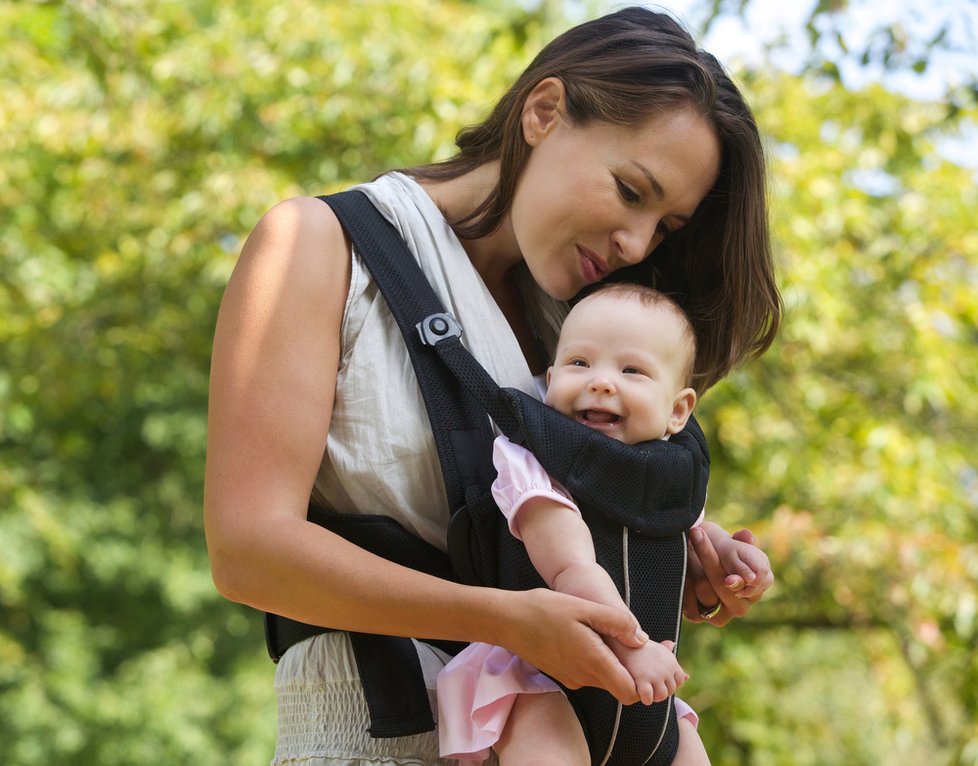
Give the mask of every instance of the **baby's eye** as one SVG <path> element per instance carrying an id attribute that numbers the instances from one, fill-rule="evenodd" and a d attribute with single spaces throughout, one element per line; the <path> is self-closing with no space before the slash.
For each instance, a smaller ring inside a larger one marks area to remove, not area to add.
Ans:
<path id="1" fill-rule="evenodd" d="M 637 203 L 640 199 L 640 195 L 630 186 L 617 177 L 615 180 L 619 193 L 624 200 L 629 203 Z"/>
<path id="2" fill-rule="evenodd" d="M 570 366 L 584 367 L 588 367 L 586 360 L 580 359 L 574 359 L 570 361 Z"/>
<path id="3" fill-rule="evenodd" d="M 635 367 L 625 367 L 622 369 L 622 373 L 628 375 L 645 375 L 644 371 L 639 368 Z"/>

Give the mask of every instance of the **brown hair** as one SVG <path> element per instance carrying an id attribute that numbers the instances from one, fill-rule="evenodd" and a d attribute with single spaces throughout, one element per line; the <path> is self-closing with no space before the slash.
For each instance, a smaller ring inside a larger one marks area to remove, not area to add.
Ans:
<path id="1" fill-rule="evenodd" d="M 682 372 L 683 386 L 695 387 L 695 363 L 697 355 L 697 342 L 694 328 L 689 318 L 678 302 L 668 295 L 647 285 L 625 282 L 599 285 L 581 297 L 580 302 L 594 298 L 607 297 L 637 301 L 647 308 L 664 308 L 680 319 L 683 329 L 683 339 L 686 344 L 686 363 Z"/>
<path id="2" fill-rule="evenodd" d="M 762 353 L 771 345 L 780 323 L 782 303 L 774 279 L 767 220 L 764 155 L 756 123 L 740 93 L 713 56 L 698 49 L 689 34 L 670 16 L 634 6 L 576 26 L 546 45 L 497 104 L 485 122 L 461 130 L 457 137 L 458 154 L 443 162 L 405 171 L 416 177 L 437 180 L 457 178 L 489 162 L 499 162 L 498 185 L 478 207 L 452 225 L 460 238 L 477 239 L 496 230 L 507 214 L 531 149 L 522 137 L 521 119 L 524 103 L 535 86 L 546 77 L 559 77 L 566 90 L 566 117 L 578 125 L 599 122 L 636 126 L 663 110 L 692 107 L 714 127 L 723 152 L 718 180 L 683 230 L 669 236 L 643 264 L 616 272 L 611 279 L 651 283 L 674 296 L 692 322 L 698 341 L 695 389 L 702 392 L 723 377 L 735 366 Z"/>

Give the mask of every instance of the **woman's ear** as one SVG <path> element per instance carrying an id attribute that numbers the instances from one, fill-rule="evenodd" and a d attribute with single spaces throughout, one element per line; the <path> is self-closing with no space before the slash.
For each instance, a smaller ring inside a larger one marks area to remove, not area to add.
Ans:
<path id="1" fill-rule="evenodd" d="M 547 135 L 554 126 L 564 110 L 565 90 L 563 82 L 558 77 L 547 77 L 539 82 L 528 95 L 525 102 L 521 118 L 524 140 L 531 146 L 535 147 L 543 137 Z"/>
<path id="2" fill-rule="evenodd" d="M 666 430 L 667 434 L 672 435 L 677 433 L 684 428 L 695 406 L 697 398 L 695 391 L 691 388 L 686 388 L 679 392 L 679 393 L 674 401 L 673 410 Z"/>

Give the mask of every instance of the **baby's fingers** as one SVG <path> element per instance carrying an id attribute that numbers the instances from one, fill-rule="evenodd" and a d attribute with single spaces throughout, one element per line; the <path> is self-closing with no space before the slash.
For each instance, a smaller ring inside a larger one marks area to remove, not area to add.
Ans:
<path id="1" fill-rule="evenodd" d="M 761 558 L 758 562 L 749 569 L 750 576 L 730 575 L 724 583 L 739 599 L 757 600 L 773 583 L 774 578 L 765 556 Z M 739 580 L 739 585 L 733 586 L 727 581 L 735 579 Z"/>
<path id="2" fill-rule="evenodd" d="M 746 586 L 750 586 L 757 580 L 757 576 L 754 570 L 749 564 L 738 558 L 729 563 L 728 576 L 725 581 L 725 583 L 733 577 L 739 577 Z"/>
<path id="3" fill-rule="evenodd" d="M 652 683 L 648 682 L 639 682 L 636 686 L 641 702 L 646 705 L 650 705 L 656 701 L 656 693 Z"/>
<path id="4" fill-rule="evenodd" d="M 681 666 L 677 671 L 674 677 L 675 683 L 673 690 L 674 692 L 684 683 L 689 679 L 689 675 L 683 671 Z"/>
<path id="5" fill-rule="evenodd" d="M 747 600 L 752 600 L 760 596 L 766 590 L 766 586 L 755 580 L 754 583 L 747 585 L 743 585 L 738 589 L 733 589 L 737 598 Z"/>
<path id="6" fill-rule="evenodd" d="M 681 682 L 677 681 L 677 677 L 673 676 L 668 676 L 654 683 L 654 702 L 660 702 L 666 700 L 674 694 Z"/>

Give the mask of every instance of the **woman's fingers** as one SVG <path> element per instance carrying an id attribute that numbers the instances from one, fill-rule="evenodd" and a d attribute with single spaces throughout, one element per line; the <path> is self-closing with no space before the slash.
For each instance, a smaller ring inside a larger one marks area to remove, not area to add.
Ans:
<path id="1" fill-rule="evenodd" d="M 721 586 L 726 575 L 718 554 L 708 535 L 701 528 L 693 528 L 689 536 L 703 572 L 715 590 Z"/>
<path id="2" fill-rule="evenodd" d="M 706 522 L 703 526 L 694 528 L 689 533 L 689 547 L 688 579 L 683 598 L 683 615 L 693 622 L 707 621 L 718 626 L 724 625 L 732 619 L 744 615 L 772 584 L 774 579 L 767 556 L 757 545 L 751 530 L 741 529 L 728 537 L 744 545 L 735 545 L 732 550 L 725 532 L 712 524 L 709 535 L 704 527 L 710 522 Z M 721 559 L 711 535 L 722 542 L 726 560 Z"/>
<path id="3" fill-rule="evenodd" d="M 688 561 L 687 576 L 687 585 L 683 593 L 683 614 L 686 619 L 695 622 L 703 621 L 700 615 L 701 605 L 708 605 L 716 603 L 719 599 L 706 576 L 700 563 L 697 555 L 693 549 Z"/>
<path id="4" fill-rule="evenodd" d="M 511 651 L 567 687 L 573 689 L 588 686 L 598 687 L 607 691 L 623 704 L 632 704 L 639 700 L 634 680 L 605 642 L 604 637 L 618 637 L 630 646 L 639 646 L 648 640 L 647 635 L 637 639 L 638 621 L 627 611 L 544 589 L 522 592 L 520 596 L 530 599 L 531 610 L 524 613 L 527 621 L 521 620 L 522 625 L 514 625 L 513 643 L 506 645 Z"/>
<path id="5" fill-rule="evenodd" d="M 593 683 L 581 684 L 602 687 L 623 704 L 632 704 L 640 699 L 634 679 L 611 650 L 604 642 L 603 638 L 616 638 L 626 645 L 635 648 L 639 647 L 649 640 L 635 618 L 631 613 L 615 608 L 587 602 L 594 610 L 587 619 L 587 625 L 602 638 L 596 648 L 599 658 L 594 665 Z"/>
<path id="6" fill-rule="evenodd" d="M 702 577 L 698 579 L 693 589 L 696 601 L 696 618 L 700 621 L 706 620 L 717 626 L 725 625 L 732 618 L 741 616 L 747 612 L 750 606 L 750 602 L 737 598 L 737 592 L 726 585 L 727 573 L 724 569 L 714 545 L 707 534 L 701 528 L 694 528 L 690 533 L 690 540 L 702 572 Z M 740 590 L 743 586 L 732 580 L 735 589 Z M 721 606 L 718 612 L 714 610 L 717 605 Z"/>

